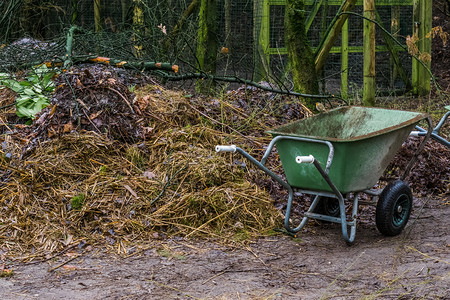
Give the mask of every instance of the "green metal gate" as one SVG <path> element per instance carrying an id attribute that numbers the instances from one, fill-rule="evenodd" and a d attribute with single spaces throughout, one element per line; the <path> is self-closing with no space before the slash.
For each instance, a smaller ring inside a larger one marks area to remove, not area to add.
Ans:
<path id="1" fill-rule="evenodd" d="M 397 39 L 402 42 L 403 46 L 397 44 L 377 27 L 375 52 L 380 63 L 389 61 L 388 70 L 379 71 L 386 77 L 388 72 L 390 89 L 400 86 L 406 89 L 412 88 L 414 93 L 423 95 L 430 91 L 430 75 L 427 69 L 415 59 L 406 58 L 406 36 L 417 35 L 418 39 L 417 45 L 420 53 L 431 53 L 431 39 L 425 37 L 431 30 L 431 8 L 432 2 L 428 0 L 376 0 L 376 16 L 375 21 L 381 25 Z M 269 74 L 272 60 L 288 54 L 284 44 L 283 25 L 285 0 L 261 0 L 254 3 L 255 20 L 261 20 L 255 23 L 254 34 L 255 47 L 254 51 L 255 69 L 254 76 L 258 81 L 265 78 L 260 74 Z M 347 97 L 349 84 L 361 84 L 363 73 L 358 74 L 359 80 L 354 76 L 349 76 L 349 64 L 356 57 L 362 56 L 364 51 L 363 40 L 363 35 L 369 35 L 368 29 L 364 28 L 363 19 L 355 14 L 363 15 L 363 0 L 358 0 L 352 13 L 342 27 L 340 37 L 329 51 L 331 59 L 326 63 L 324 77 L 339 74 L 339 89 L 342 96 Z M 316 59 L 321 46 L 320 42 L 327 38 L 324 26 L 329 26 L 332 18 L 346 0 L 305 0 L 307 14 L 306 12 L 305 24 L 312 49 L 316 52 Z M 329 66 L 338 59 L 340 68 L 338 69 Z M 426 67 L 430 68 L 430 62 L 425 62 Z"/>

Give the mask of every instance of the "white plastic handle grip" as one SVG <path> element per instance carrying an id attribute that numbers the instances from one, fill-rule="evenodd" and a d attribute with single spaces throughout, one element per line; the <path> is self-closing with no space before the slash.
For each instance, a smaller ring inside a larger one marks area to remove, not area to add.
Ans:
<path id="1" fill-rule="evenodd" d="M 310 156 L 297 156 L 296 158 L 296 162 L 300 164 L 301 163 L 313 163 L 315 159 L 312 155 L 308 155 Z"/>
<path id="2" fill-rule="evenodd" d="M 216 152 L 236 152 L 236 146 L 234 145 L 217 145 L 215 148 Z"/>
<path id="3" fill-rule="evenodd" d="M 409 136 L 418 137 L 420 132 L 418 131 L 413 131 L 409 134 L 411 135 Z"/>

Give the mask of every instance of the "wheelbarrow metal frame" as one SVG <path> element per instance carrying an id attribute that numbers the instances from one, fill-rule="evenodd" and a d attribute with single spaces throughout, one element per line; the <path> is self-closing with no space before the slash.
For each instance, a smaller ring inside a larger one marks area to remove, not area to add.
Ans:
<path id="1" fill-rule="evenodd" d="M 446 106 L 446 107 L 449 111 L 445 114 L 444 115 L 436 126 L 432 131 L 431 134 L 431 138 L 435 139 L 435 140 L 448 148 L 450 148 L 450 142 L 442 137 L 441 137 L 439 132 L 441 128 L 446 121 L 450 116 L 450 106 Z M 411 132 L 411 135 L 416 136 L 426 136 L 428 131 L 420 126 L 416 126 L 416 131 Z"/>
<path id="2" fill-rule="evenodd" d="M 353 204 L 351 219 L 347 220 L 345 205 L 345 200 L 347 200 L 337 188 L 328 175 L 334 156 L 334 147 L 332 143 L 328 141 L 308 138 L 279 135 L 272 139 L 267 148 L 260 162 L 242 149 L 234 145 L 230 146 L 216 146 L 216 152 L 238 152 L 261 170 L 283 186 L 288 192 L 288 198 L 284 222 L 284 226 L 288 232 L 295 233 L 302 229 L 307 223 L 309 219 L 314 219 L 341 224 L 342 233 L 343 237 L 347 244 L 353 244 L 356 234 L 357 217 L 359 196 L 360 193 L 365 193 L 372 196 L 375 204 L 375 198 L 381 194 L 381 190 L 370 189 L 361 191 L 354 191 Z M 305 194 L 310 194 L 315 196 L 315 197 L 309 208 L 305 213 L 300 223 L 297 227 L 290 227 L 290 221 L 294 192 L 294 188 L 279 176 L 266 167 L 267 161 L 276 143 L 281 140 L 289 140 L 324 144 L 328 146 L 329 152 L 326 164 L 325 169 L 321 166 L 319 162 L 312 157 L 308 162 L 312 163 L 329 186 L 333 192 L 311 190 L 295 188 L 295 190 Z M 317 213 L 314 212 L 322 197 L 337 198 L 339 205 L 340 217 L 335 217 Z M 425 144 L 430 137 L 432 132 L 432 125 L 431 120 L 428 116 L 427 119 L 429 129 L 414 155 L 408 164 L 402 179 L 406 177 L 416 160 L 418 155 L 422 151 Z M 347 229 L 350 225 L 350 230 Z"/>

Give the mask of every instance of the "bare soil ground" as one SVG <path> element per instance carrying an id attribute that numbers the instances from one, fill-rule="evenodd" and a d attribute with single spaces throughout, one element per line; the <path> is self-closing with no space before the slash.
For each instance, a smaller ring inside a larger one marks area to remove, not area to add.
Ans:
<path id="1" fill-rule="evenodd" d="M 415 200 L 415 207 L 407 227 L 401 235 L 390 238 L 380 235 L 373 225 L 373 217 L 368 217 L 358 229 L 355 245 L 349 247 L 343 242 L 339 225 L 310 224 L 296 238 L 280 235 L 264 238 L 238 248 L 231 248 L 203 240 L 150 240 L 145 250 L 135 252 L 126 258 L 116 257 L 99 249 L 76 249 L 40 263 L 14 265 L 14 274 L 10 277 L 0 278 L 0 287 L 3 299 L 207 299 L 407 299 L 448 299 L 450 292 L 450 237 L 448 223 L 450 216 L 450 206 L 443 203 L 442 199 L 421 198 Z"/>

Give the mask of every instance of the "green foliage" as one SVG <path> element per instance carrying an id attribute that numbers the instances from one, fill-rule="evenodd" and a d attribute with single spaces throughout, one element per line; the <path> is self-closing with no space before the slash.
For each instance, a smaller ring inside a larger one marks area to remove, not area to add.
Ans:
<path id="1" fill-rule="evenodd" d="M 81 209 L 84 203 L 85 195 L 81 193 L 71 198 L 71 207 L 76 210 Z"/>
<path id="2" fill-rule="evenodd" d="M 20 81 L 10 78 L 8 74 L 0 73 L 0 84 L 9 88 L 18 94 L 16 101 L 16 114 L 20 117 L 31 119 L 44 108 L 50 104 L 48 95 L 55 90 L 55 86 L 51 79 L 55 76 L 56 72 L 49 70 L 47 66 L 43 64 L 37 67 L 33 68 L 26 78 L 25 80 Z"/>

